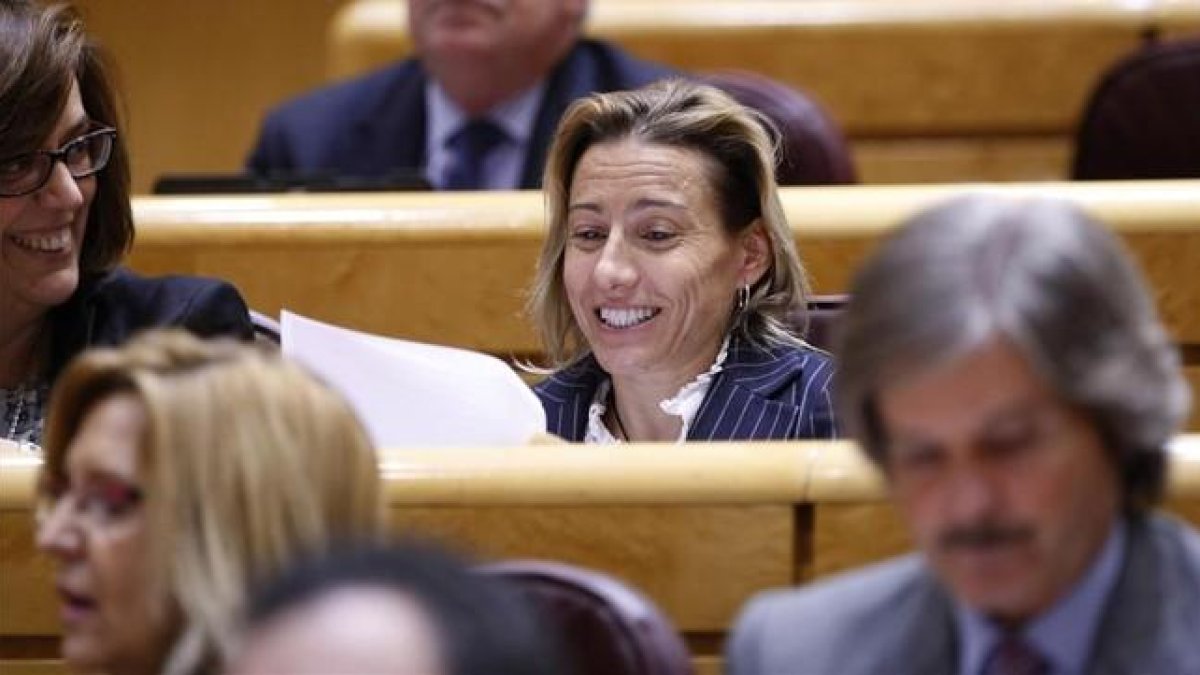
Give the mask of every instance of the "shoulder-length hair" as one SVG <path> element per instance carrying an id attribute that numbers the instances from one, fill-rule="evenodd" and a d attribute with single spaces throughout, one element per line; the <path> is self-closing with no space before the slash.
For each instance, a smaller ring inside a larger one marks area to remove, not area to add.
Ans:
<path id="1" fill-rule="evenodd" d="M 593 95 L 573 103 L 561 121 L 549 153 L 543 184 L 546 199 L 547 229 L 527 307 L 535 323 L 551 366 L 562 367 L 588 352 L 586 341 L 571 311 L 562 278 L 567 236 L 568 203 L 575 170 L 583 155 L 592 146 L 630 138 L 643 143 L 692 149 L 708 159 L 709 177 L 727 234 L 735 236 L 760 221 L 771 246 L 771 267 L 753 287 L 745 308 L 734 316 L 733 332 L 756 344 L 803 344 L 796 334 L 804 332 L 808 280 L 795 248 L 793 234 L 782 209 L 775 178 L 775 130 L 771 122 L 713 87 L 681 80 L 668 80 L 637 90 Z"/>
<path id="2" fill-rule="evenodd" d="M 848 309 L 842 320 L 839 350 L 839 416 L 876 462 L 885 462 L 888 442 L 876 405 L 879 390 L 961 356 L 997 336 L 1008 339 L 1066 403 L 1081 410 L 1098 431 L 1124 483 L 1124 505 L 1134 511 L 1160 499 L 1164 480 L 1164 446 L 1179 428 L 1189 408 L 1189 390 L 1181 372 L 1179 354 L 1159 320 L 1141 276 L 1115 236 L 1079 208 L 1062 201 L 1018 200 L 991 195 L 971 195 L 957 198 L 916 215 L 890 236 L 856 276 Z"/>
<path id="3" fill-rule="evenodd" d="M 30 0 L 6 0 L 0 3 L 0 160 L 40 148 L 49 137 L 69 97 L 73 82 L 77 81 L 84 108 L 93 124 L 119 129 L 108 165 L 96 176 L 97 189 L 91 206 L 79 262 L 84 275 L 106 271 L 117 265 L 133 243 L 134 231 L 130 202 L 130 169 L 128 153 L 121 129 L 120 105 L 107 60 L 98 45 L 87 35 L 77 12 L 67 4 L 45 7 Z"/>
<path id="4" fill-rule="evenodd" d="M 219 670 L 234 650 L 238 616 L 243 610 L 251 582 L 273 576 L 298 555 L 320 552 L 341 537 L 374 537 L 380 529 L 383 514 L 377 460 L 368 437 L 345 400 L 277 352 L 231 341 L 204 342 L 182 331 L 166 330 L 145 333 L 120 348 L 87 351 L 67 368 L 52 395 L 43 470 L 47 479 L 63 477 L 69 447 L 86 415 L 101 401 L 116 394 L 132 394 L 146 409 L 147 423 L 139 453 L 140 474 L 146 496 L 150 568 L 157 571 L 149 582 L 164 612 L 179 611 L 182 626 L 162 673 L 195 673 Z"/>

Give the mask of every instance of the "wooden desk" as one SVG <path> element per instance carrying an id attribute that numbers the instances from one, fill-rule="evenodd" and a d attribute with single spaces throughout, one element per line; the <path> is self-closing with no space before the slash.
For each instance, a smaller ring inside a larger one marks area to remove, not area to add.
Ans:
<path id="1" fill-rule="evenodd" d="M 1065 178 L 1071 152 L 1071 135 L 1088 94 L 1107 65 L 1138 46 L 1147 34 L 1177 35 L 1200 31 L 1200 4 L 1186 0 L 1150 0 L 1134 3 L 1117 0 L 896 0 L 689 0 L 669 3 L 658 0 L 611 0 L 592 3 L 586 32 L 619 43 L 638 56 L 692 71 L 732 68 L 754 70 L 809 92 L 829 110 L 849 134 L 861 178 L 864 183 L 944 182 L 970 180 L 1048 180 Z M 330 76 L 343 77 L 366 70 L 412 51 L 406 31 L 406 6 L 399 0 L 357 0 L 346 5 L 330 26 L 329 62 Z"/>
<path id="2" fill-rule="evenodd" d="M 752 594 L 765 588 L 795 584 L 903 551 L 908 547 L 906 535 L 886 504 L 882 483 L 874 470 L 849 443 L 804 442 L 620 446 L 545 446 L 511 449 L 386 450 L 381 463 L 394 531 L 442 538 L 483 558 L 540 557 L 572 562 L 613 573 L 647 592 L 676 622 L 703 663 L 713 663 L 738 608 Z M 48 562 L 33 551 L 30 508 L 38 460 L 0 455 L 0 635 L 0 660 L 23 648 L 25 659 L 53 657 L 56 630 Z M 1172 454 L 1171 509 L 1200 524 L 1200 437 L 1181 436 Z"/>

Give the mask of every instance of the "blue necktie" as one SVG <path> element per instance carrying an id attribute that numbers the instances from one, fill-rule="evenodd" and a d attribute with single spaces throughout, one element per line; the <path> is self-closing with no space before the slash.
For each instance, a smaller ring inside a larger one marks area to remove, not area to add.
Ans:
<path id="1" fill-rule="evenodd" d="M 487 119 L 474 119 L 465 124 L 449 138 L 446 145 L 449 152 L 449 160 L 445 173 L 442 187 L 446 190 L 476 190 L 483 188 L 484 174 L 483 164 L 488 155 L 500 144 L 506 140 L 507 134 L 499 126 Z"/>
<path id="2" fill-rule="evenodd" d="M 1007 635 L 995 647 L 984 667 L 984 674 L 989 675 L 1045 675 L 1049 670 L 1049 664 L 1041 654 L 1018 635 Z"/>

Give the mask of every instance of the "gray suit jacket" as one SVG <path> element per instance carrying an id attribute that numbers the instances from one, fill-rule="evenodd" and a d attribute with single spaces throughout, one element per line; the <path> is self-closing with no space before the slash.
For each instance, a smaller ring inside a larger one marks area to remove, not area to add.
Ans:
<path id="1" fill-rule="evenodd" d="M 919 556 L 912 555 L 833 578 L 803 589 L 773 591 L 754 598 L 739 618 L 727 649 L 726 672 L 731 675 L 953 675 L 957 668 L 956 636 L 950 599 Z M 1087 671 L 1090 675 L 1200 675 L 1200 534 L 1176 520 L 1162 515 L 1131 520 L 1129 546 L 1119 580 L 1105 608 Z"/>

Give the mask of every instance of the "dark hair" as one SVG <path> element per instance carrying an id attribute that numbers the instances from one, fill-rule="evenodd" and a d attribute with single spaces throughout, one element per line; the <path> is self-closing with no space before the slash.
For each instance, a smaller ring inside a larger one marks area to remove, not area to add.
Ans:
<path id="1" fill-rule="evenodd" d="M 291 611 L 295 611 L 333 591 L 349 588 L 375 588 L 407 594 L 427 613 L 436 628 L 447 675 L 561 675 L 560 657 L 521 594 L 500 581 L 470 570 L 461 559 L 429 543 L 409 541 L 391 545 L 365 543 L 333 548 L 336 552 L 302 561 L 272 582 L 250 601 L 248 620 L 252 627 L 259 627 Z"/>
<path id="2" fill-rule="evenodd" d="M 1190 396 L 1181 371 L 1179 354 L 1159 320 L 1142 277 L 1116 237 L 1085 212 L 1069 203 L 1044 199 L 1018 200 L 994 195 L 978 194 L 956 198 L 915 215 L 886 240 L 857 274 L 849 307 L 840 324 L 839 417 L 876 462 L 885 461 L 887 438 L 874 401 L 882 388 L 956 358 L 998 335 L 1011 341 L 1046 382 L 1069 404 L 1084 412 L 1108 447 L 1123 483 L 1125 508 L 1136 511 L 1160 500 L 1164 481 L 1164 448 L 1188 413 Z"/>
<path id="3" fill-rule="evenodd" d="M 37 149 L 51 133 L 68 99 L 73 81 L 77 81 L 84 108 L 93 122 L 121 130 L 118 99 L 105 58 L 99 47 L 85 32 L 79 14 L 69 5 L 42 6 L 30 0 L 0 0 L 0 159 Z M 108 164 L 96 177 L 97 187 L 90 211 L 80 259 L 81 272 L 85 274 L 103 272 L 115 266 L 131 246 L 134 232 L 130 201 L 130 171 L 128 153 L 123 137 L 119 131 Z"/>

